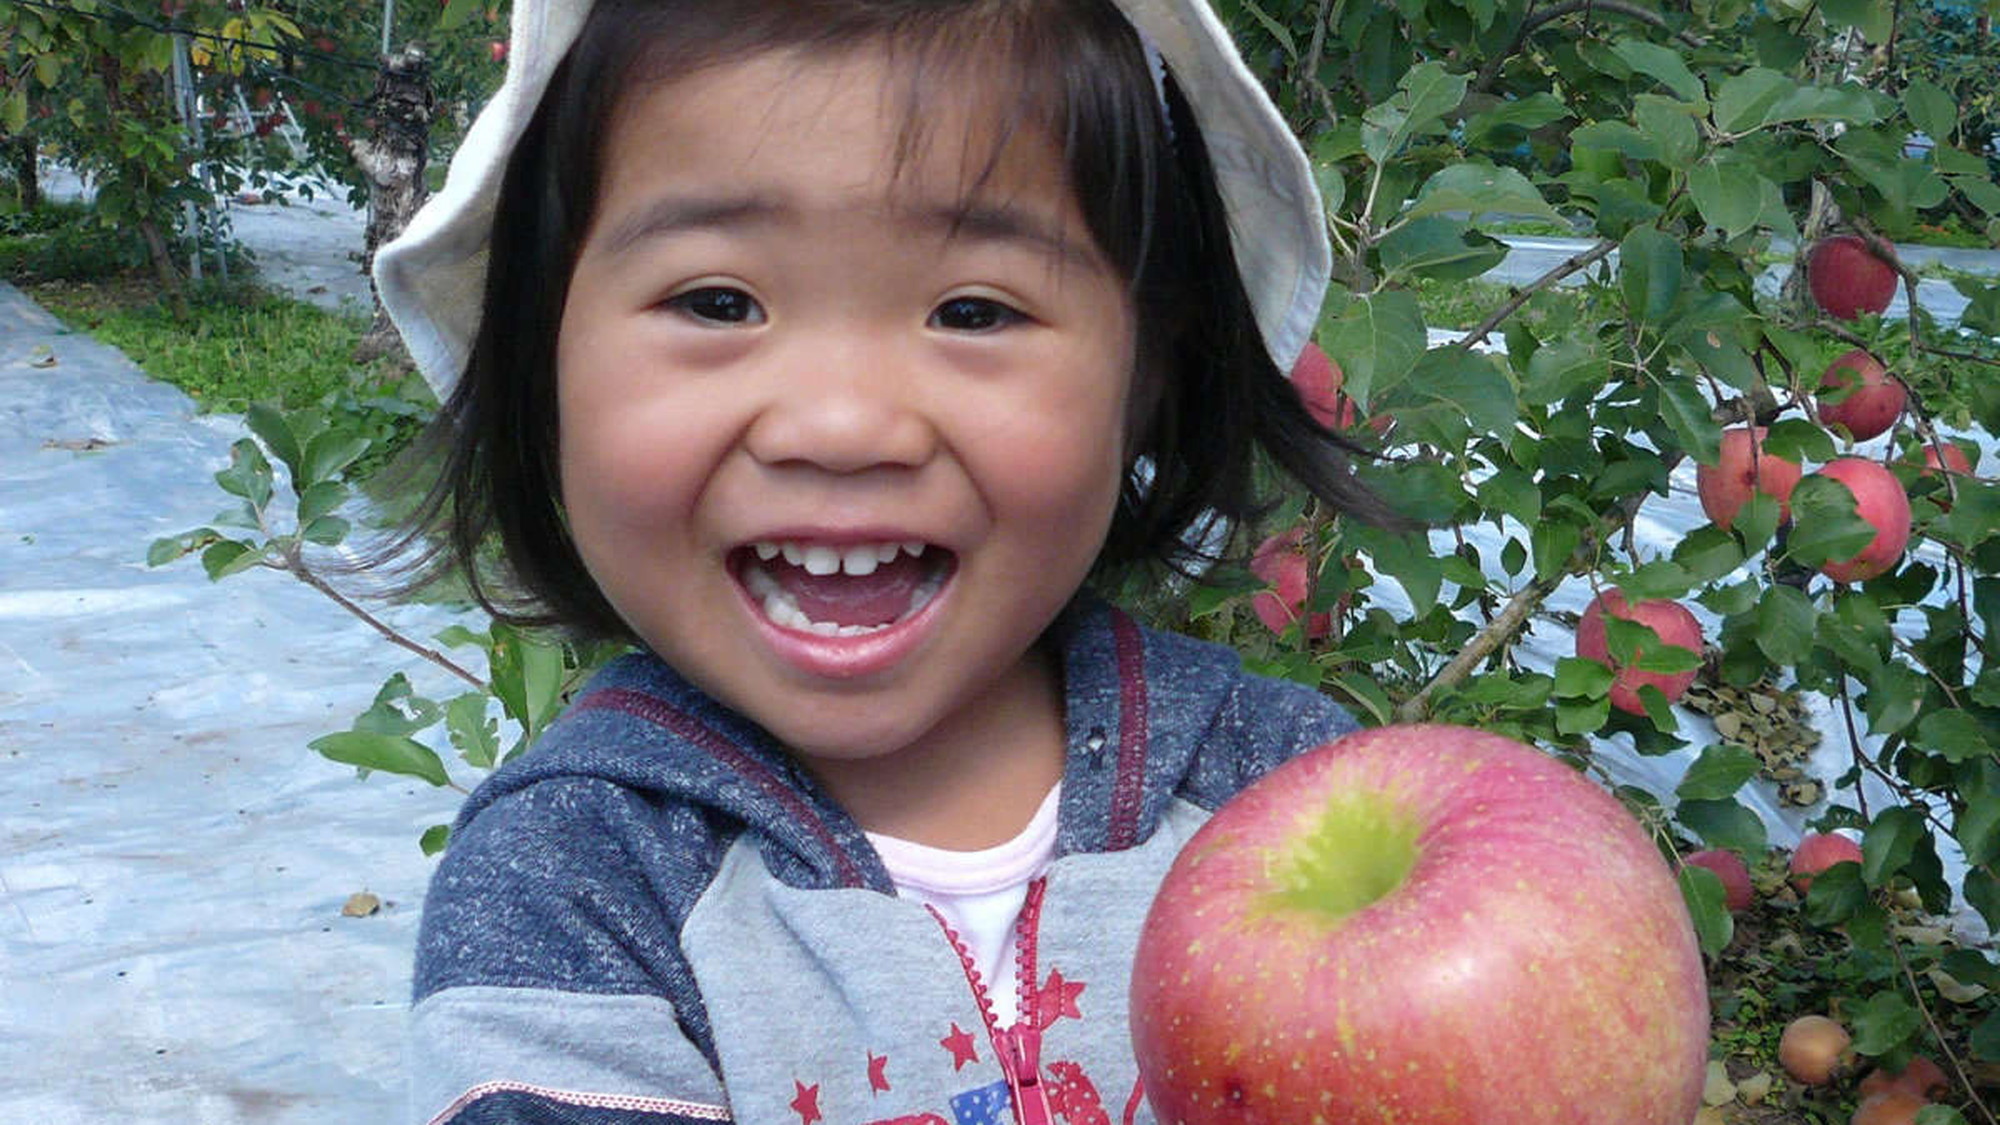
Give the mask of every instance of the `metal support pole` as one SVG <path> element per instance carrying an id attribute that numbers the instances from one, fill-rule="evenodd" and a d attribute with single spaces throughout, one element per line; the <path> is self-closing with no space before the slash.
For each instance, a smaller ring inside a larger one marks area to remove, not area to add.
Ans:
<path id="1" fill-rule="evenodd" d="M 198 159 L 200 151 L 189 46 L 190 37 L 184 32 L 176 32 L 173 37 L 172 73 L 177 110 L 193 151 Z M 189 277 L 198 283 L 203 277 L 202 255 L 203 227 L 200 215 L 191 199 L 183 203 L 185 220 L 193 241 L 189 265 Z"/>
<path id="2" fill-rule="evenodd" d="M 395 9 L 395 0 L 384 0 L 381 37 L 381 54 L 386 57 L 390 52 L 392 43 L 391 35 Z"/>

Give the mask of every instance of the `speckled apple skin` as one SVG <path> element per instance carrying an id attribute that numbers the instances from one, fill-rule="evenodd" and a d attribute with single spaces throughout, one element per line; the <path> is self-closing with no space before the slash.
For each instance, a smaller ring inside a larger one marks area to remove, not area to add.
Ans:
<path id="1" fill-rule="evenodd" d="M 1876 527 L 1876 536 L 1855 556 L 1846 560 L 1830 560 L 1821 565 L 1821 572 L 1841 583 L 1852 583 L 1879 576 L 1893 569 L 1904 555 L 1912 529 L 1912 508 L 1900 481 L 1882 463 L 1859 457 L 1843 457 L 1821 467 L 1816 474 L 1842 482 L 1855 497 L 1858 514 Z"/>
<path id="2" fill-rule="evenodd" d="M 1142 931 L 1131 992 L 1134 1045 L 1148 1099 L 1164 1125 L 1549 1125 L 1689 1125 L 1700 1107 L 1709 1025 L 1706 985 L 1693 929 L 1670 869 L 1640 826 L 1607 792 L 1550 757 L 1511 739 L 1456 726 L 1407 724 L 1353 734 L 1282 765 L 1220 809 L 1190 840 L 1167 875 Z M 1406 808 L 1423 826 L 1416 863 L 1403 885 L 1342 921 L 1266 902 L 1275 861 L 1336 793 L 1375 793 Z"/>

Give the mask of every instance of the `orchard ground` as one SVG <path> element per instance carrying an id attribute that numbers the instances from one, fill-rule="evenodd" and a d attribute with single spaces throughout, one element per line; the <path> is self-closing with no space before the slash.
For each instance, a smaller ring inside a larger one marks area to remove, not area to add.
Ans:
<path id="1" fill-rule="evenodd" d="M 305 749 L 307 740 L 344 727 L 394 670 L 436 689 L 438 675 L 291 578 L 262 570 L 212 584 L 192 561 L 154 570 L 143 563 L 150 541 L 207 522 L 225 501 L 211 479 L 245 429 L 236 417 L 198 415 L 189 401 L 0 283 L 0 597 L 0 762 L 11 775 L 0 822 L 0 1120 L 59 1125 L 104 1121 L 213 1125 L 391 1121 L 400 1115 L 402 1021 L 415 923 L 431 863 L 417 851 L 418 832 L 450 815 L 457 795 L 381 774 L 365 781 Z M 321 304 L 368 300 L 351 255 L 361 246 L 361 216 L 334 198 L 284 205 L 234 206 L 232 223 L 272 284 Z M 1640 539 L 1667 546 L 1702 521 L 1689 470 L 1637 528 Z M 1639 758 L 1608 744 L 1602 756 L 1617 778 L 1669 793 L 1687 758 Z M 1752 786 L 1775 843 L 1790 846 L 1809 811 L 1781 805 L 1764 786 Z M 1502 272 L 1541 273 L 1535 253 L 1571 254 L 1585 244 L 1523 238 Z M 444 610 L 412 608 L 389 613 L 406 634 L 425 639 L 453 620 Z M 1570 638 L 1553 618 L 1539 622 L 1527 645 L 1549 662 L 1569 652 Z M 1831 777 L 1843 755 L 1824 711 L 1807 716 L 1829 734 L 1816 774 Z M 2000 273 L 2000 254 L 1955 259 L 1967 271 Z"/>

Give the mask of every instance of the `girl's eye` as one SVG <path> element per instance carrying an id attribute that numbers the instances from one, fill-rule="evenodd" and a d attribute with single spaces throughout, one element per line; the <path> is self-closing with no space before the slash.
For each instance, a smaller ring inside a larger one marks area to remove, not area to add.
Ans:
<path id="1" fill-rule="evenodd" d="M 732 325 L 763 323 L 764 311 L 755 298 L 740 290 L 726 287 L 704 287 L 679 294 L 667 300 L 665 305 L 703 322 Z"/>
<path id="2" fill-rule="evenodd" d="M 996 300 L 978 297 L 960 297 L 947 300 L 937 307 L 930 316 L 930 324 L 934 327 L 963 332 L 988 332 L 1020 322 L 1025 319 L 1024 314 Z"/>

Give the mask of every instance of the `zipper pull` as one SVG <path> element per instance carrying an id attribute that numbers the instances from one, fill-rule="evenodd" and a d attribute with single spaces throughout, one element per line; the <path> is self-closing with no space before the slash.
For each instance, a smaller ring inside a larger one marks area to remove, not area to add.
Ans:
<path id="1" fill-rule="evenodd" d="M 996 1032 L 995 1037 L 1001 1063 L 1013 1100 L 1017 1122 L 1021 1125 L 1054 1125 L 1054 1114 L 1047 1089 L 1041 1078 L 1039 1060 L 1041 1041 L 1041 1030 L 1022 1020 L 1012 1028 Z"/>

